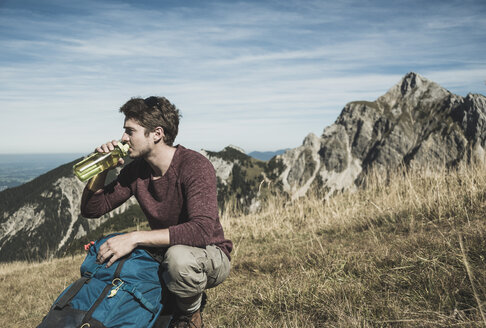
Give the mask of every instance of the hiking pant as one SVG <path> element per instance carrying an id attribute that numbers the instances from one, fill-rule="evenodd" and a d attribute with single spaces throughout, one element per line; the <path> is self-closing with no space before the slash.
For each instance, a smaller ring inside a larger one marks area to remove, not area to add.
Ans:
<path id="1" fill-rule="evenodd" d="M 168 248 L 165 254 L 164 259 L 161 265 L 162 273 L 162 277 L 167 287 L 176 297 L 176 304 L 179 310 L 187 313 L 191 313 L 199 309 L 201 303 L 203 290 L 217 286 L 228 277 L 230 270 L 230 261 L 226 255 L 219 247 L 212 245 L 202 248 L 183 245 L 175 245 Z"/>

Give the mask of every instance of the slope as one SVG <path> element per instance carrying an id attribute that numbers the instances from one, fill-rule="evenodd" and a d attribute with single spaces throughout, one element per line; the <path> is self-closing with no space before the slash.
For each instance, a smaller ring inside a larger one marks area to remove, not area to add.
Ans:
<path id="1" fill-rule="evenodd" d="M 340 194 L 327 201 L 311 196 L 292 202 L 277 197 L 272 199 L 260 213 L 232 217 L 224 216 L 222 220 L 226 233 L 236 243 L 232 258 L 232 273 L 227 281 L 209 292 L 209 301 L 205 314 L 206 326 L 214 327 L 481 327 L 485 324 L 483 304 L 486 299 L 486 251 L 484 214 L 486 209 L 486 166 L 476 165 L 457 170 L 398 172 L 386 182 L 380 175 L 369 174 L 367 187 L 354 192 Z M 82 256 L 35 264 L 21 263 L 0 265 L 0 278 L 3 288 L 0 294 L 0 321 L 7 327 L 33 327 L 39 322 L 58 293 L 77 277 Z"/>

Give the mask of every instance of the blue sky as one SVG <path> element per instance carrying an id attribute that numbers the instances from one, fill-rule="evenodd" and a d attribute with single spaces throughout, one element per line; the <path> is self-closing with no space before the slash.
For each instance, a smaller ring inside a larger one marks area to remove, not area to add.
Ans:
<path id="1" fill-rule="evenodd" d="M 124 1 L 0 0 L 0 137 L 0 153 L 38 153 L 89 152 L 104 141 L 121 137 L 124 116 L 117 109 L 131 97 L 165 96 L 181 110 L 183 116 L 176 142 L 193 149 L 220 150 L 231 143 L 249 151 L 265 151 L 298 146 L 309 132 L 320 135 L 325 127 L 333 123 L 347 102 L 358 100 L 372 101 L 384 93 L 410 71 L 416 72 L 457 94 L 486 93 L 486 1 L 364 1 L 147 1 Z"/>

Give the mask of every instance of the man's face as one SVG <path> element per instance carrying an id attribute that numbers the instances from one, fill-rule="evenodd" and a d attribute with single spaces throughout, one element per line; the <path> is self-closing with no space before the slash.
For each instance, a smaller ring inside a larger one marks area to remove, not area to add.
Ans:
<path id="1" fill-rule="evenodd" d="M 124 133 L 121 140 L 126 143 L 128 143 L 130 147 L 129 152 L 129 157 L 134 158 L 143 157 L 149 153 L 152 147 L 153 142 L 153 138 L 152 133 L 145 135 L 145 128 L 139 124 L 136 120 L 132 119 L 126 119 L 124 125 L 125 132 Z"/>

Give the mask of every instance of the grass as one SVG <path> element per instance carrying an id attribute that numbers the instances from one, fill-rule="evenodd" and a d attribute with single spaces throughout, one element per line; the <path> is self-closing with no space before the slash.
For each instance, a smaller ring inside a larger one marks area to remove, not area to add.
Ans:
<path id="1" fill-rule="evenodd" d="M 79 267 L 82 262 L 83 258 L 80 254 L 79 256 L 60 259 L 55 259 L 40 263 L 27 263 L 17 262 L 0 265 L 0 321 L 3 327 L 36 327 L 40 322 L 54 300 L 62 290 L 79 277 Z"/>
<path id="2" fill-rule="evenodd" d="M 244 215 L 223 215 L 221 219 L 227 236 L 234 242 L 231 276 L 221 285 L 208 291 L 209 301 L 204 316 L 206 327 L 485 327 L 486 323 L 484 316 L 486 296 L 486 224 L 484 217 L 486 206 L 486 167 L 481 164 L 452 170 L 399 170 L 390 174 L 369 173 L 364 189 L 338 194 L 326 201 L 313 195 L 290 203 L 283 197 L 271 197 L 259 213 Z M 15 263 L 0 265 L 0 319 L 4 327 L 35 327 L 61 290 L 77 277 L 82 257 L 76 256 L 43 263 Z"/>

